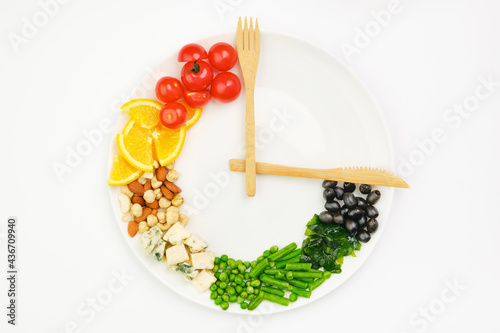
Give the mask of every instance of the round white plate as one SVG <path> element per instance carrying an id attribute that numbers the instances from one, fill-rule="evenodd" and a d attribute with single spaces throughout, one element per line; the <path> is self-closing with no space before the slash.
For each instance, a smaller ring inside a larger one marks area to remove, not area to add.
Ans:
<path id="1" fill-rule="evenodd" d="M 369 166 L 394 171 L 392 147 L 383 116 L 369 92 L 350 70 L 335 57 L 318 47 L 295 37 L 269 32 L 261 32 L 261 52 L 256 82 L 255 103 L 257 161 L 305 167 L 326 168 L 345 166 Z M 191 233 L 198 234 L 209 243 L 209 249 L 219 255 L 226 254 L 232 258 L 252 261 L 273 245 L 283 247 L 294 241 L 300 246 L 304 238 L 305 225 L 315 213 L 323 212 L 322 181 L 318 180 L 262 175 L 257 175 L 257 195 L 251 199 L 245 195 L 245 174 L 229 172 L 228 161 L 232 158 L 244 159 L 245 97 L 243 93 L 236 101 L 225 105 L 212 100 L 206 107 L 199 122 L 189 129 L 184 147 L 175 165 L 181 176 L 176 184 L 182 188 L 186 204 L 180 209 L 191 218 L 187 230 Z M 386 224 L 394 190 L 385 186 L 378 204 L 380 228 L 354 257 L 345 258 L 342 273 L 334 276 L 313 292 L 310 299 L 301 298 L 287 307 L 267 304 L 267 311 L 280 312 L 300 307 L 320 298 L 338 287 L 360 267 L 372 251 Z M 209 292 L 201 294 L 181 276 L 168 270 L 165 263 L 160 263 L 143 253 L 137 244 L 138 236 L 132 239 L 128 236 L 126 223 L 122 222 L 117 197 L 121 188 L 109 187 L 110 196 L 117 223 L 125 239 L 144 266 L 166 285 L 182 296 L 213 309 L 218 309 L 209 298 Z M 154 98 L 154 85 L 160 76 L 180 77 L 181 64 L 176 61 L 177 54 L 171 54 L 136 89 L 133 98 Z M 220 35 L 199 41 L 207 50 L 216 42 L 225 41 L 235 46 L 235 33 Z M 115 134 L 120 132 L 129 118 L 124 114 L 117 125 Z M 252 314 L 232 303 L 228 312 Z M 110 149 L 109 163 L 117 150 L 114 139 Z M 232 71 L 242 78 L 238 64 Z"/>

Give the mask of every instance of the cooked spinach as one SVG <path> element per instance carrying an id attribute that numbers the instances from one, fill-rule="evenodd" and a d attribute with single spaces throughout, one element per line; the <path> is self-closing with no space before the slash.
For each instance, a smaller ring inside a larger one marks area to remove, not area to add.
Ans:
<path id="1" fill-rule="evenodd" d="M 350 255 L 355 256 L 355 251 L 359 251 L 361 247 L 361 243 L 357 239 L 355 234 L 349 234 L 343 226 L 332 224 L 325 224 L 320 222 L 319 216 L 315 214 L 313 218 L 307 224 L 305 235 L 308 236 L 303 242 L 302 247 L 301 262 L 312 263 L 312 268 L 316 269 L 322 267 L 327 271 L 334 273 L 341 273 L 341 268 L 343 261 L 343 257 Z"/>

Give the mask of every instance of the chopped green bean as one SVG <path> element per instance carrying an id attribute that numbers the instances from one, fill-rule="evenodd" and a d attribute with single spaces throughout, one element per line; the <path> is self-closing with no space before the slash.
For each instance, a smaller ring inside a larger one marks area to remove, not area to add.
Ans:
<path id="1" fill-rule="evenodd" d="M 288 283 L 293 286 L 305 289 L 307 289 L 309 285 L 308 283 L 299 280 L 293 279 L 291 280 L 289 280 Z"/>
<path id="2" fill-rule="evenodd" d="M 267 293 L 274 294 L 278 296 L 279 296 L 283 297 L 285 294 L 285 292 L 277 288 L 273 287 L 261 287 L 261 290 Z"/>
<path id="3" fill-rule="evenodd" d="M 269 267 L 274 268 L 276 266 L 276 262 L 272 261 L 270 262 L 269 263 Z"/>
<path id="4" fill-rule="evenodd" d="M 285 267 L 285 269 L 289 270 L 306 271 L 311 269 L 312 263 L 287 263 Z"/>
<path id="5" fill-rule="evenodd" d="M 329 279 L 331 277 L 332 273 L 328 271 L 326 271 L 323 273 L 323 277 L 326 279 Z"/>
<path id="6" fill-rule="evenodd" d="M 295 277 L 296 280 L 299 280 L 307 283 L 311 283 L 316 279 L 312 278 L 299 278 Z"/>
<path id="7" fill-rule="evenodd" d="M 263 300 L 263 298 L 259 296 L 253 298 L 250 302 L 248 306 L 248 310 L 252 311 L 256 309 L 254 308 L 257 308 Z"/>
<path id="8" fill-rule="evenodd" d="M 280 260 L 281 261 L 289 260 L 290 259 L 301 255 L 302 249 L 300 248 L 297 249 L 291 252 L 287 255 L 282 257 Z"/>
<path id="9" fill-rule="evenodd" d="M 267 258 L 263 260 L 258 264 L 258 265 L 251 269 L 250 273 L 249 271 L 249 276 L 253 278 L 257 277 L 259 275 L 267 268 L 268 264 L 268 260 Z"/>
<path id="10" fill-rule="evenodd" d="M 277 279 L 271 277 L 264 274 L 260 276 L 260 278 L 262 282 L 265 282 L 267 286 L 268 285 L 269 285 L 277 287 L 281 289 L 287 289 L 287 291 L 290 287 L 290 284 L 287 282 L 281 281 Z"/>
<path id="11" fill-rule="evenodd" d="M 273 276 L 279 273 L 280 272 L 286 272 L 285 270 L 281 269 L 265 269 L 264 272 L 265 274 Z"/>
<path id="12" fill-rule="evenodd" d="M 310 291 L 303 289 L 295 287 L 296 288 L 293 288 L 292 292 L 298 296 L 300 296 L 306 298 L 310 298 L 311 294 L 311 291 Z"/>
<path id="13" fill-rule="evenodd" d="M 262 292 L 259 296 L 259 298 L 261 294 L 264 300 L 267 300 L 284 306 L 288 306 L 290 301 L 287 298 L 264 292 Z"/>
<path id="14" fill-rule="evenodd" d="M 293 302 L 297 301 L 298 297 L 296 294 L 292 293 L 289 295 L 289 298 L 290 302 Z"/>
<path id="15" fill-rule="evenodd" d="M 309 284 L 309 290 L 311 291 L 315 289 L 321 285 L 325 280 L 324 278 L 320 278 Z"/>
<path id="16" fill-rule="evenodd" d="M 275 278 L 277 279 L 281 279 L 280 280 L 284 278 L 285 274 L 281 271 L 279 272 L 276 274 L 275 273 Z"/>
<path id="17" fill-rule="evenodd" d="M 286 273 L 285 278 L 288 280 L 292 280 L 293 278 L 293 272 L 290 271 Z"/>
<path id="18" fill-rule="evenodd" d="M 297 244 L 295 243 L 291 243 L 280 250 L 272 254 L 268 257 L 270 261 L 276 261 L 281 258 L 287 255 L 297 248 Z"/>
<path id="19" fill-rule="evenodd" d="M 296 257 L 283 261 L 280 261 L 276 262 L 276 268 L 281 269 L 285 268 L 287 264 L 292 263 L 299 263 L 300 261 L 300 256 L 296 256 Z"/>
<path id="20" fill-rule="evenodd" d="M 314 271 L 310 270 L 312 271 L 294 271 L 293 273 L 294 277 L 299 278 L 322 278 L 323 276 L 323 272 L 319 271 Z"/>

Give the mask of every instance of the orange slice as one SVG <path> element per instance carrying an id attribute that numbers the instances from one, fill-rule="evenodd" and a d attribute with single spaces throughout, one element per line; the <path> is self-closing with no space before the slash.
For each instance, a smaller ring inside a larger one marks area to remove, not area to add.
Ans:
<path id="1" fill-rule="evenodd" d="M 148 129 L 154 128 L 159 122 L 159 114 L 162 107 L 162 104 L 156 101 L 147 99 L 135 99 L 124 104 L 121 108 L 126 113 L 139 125 Z"/>
<path id="2" fill-rule="evenodd" d="M 117 134 L 117 144 L 119 149 L 122 156 L 129 164 L 138 169 L 144 171 L 153 172 L 153 155 L 152 138 L 143 136 Z"/>
<path id="3" fill-rule="evenodd" d="M 186 125 L 176 129 L 171 129 L 167 128 L 162 125 L 158 125 L 153 132 L 153 137 L 156 155 L 156 157 L 162 166 L 168 165 L 178 157 L 182 149 L 185 140 L 186 134 Z"/>
<path id="4" fill-rule="evenodd" d="M 112 186 L 116 186 L 125 185 L 139 178 L 144 172 L 133 167 L 123 158 L 119 155 L 114 155 L 113 159 L 113 163 L 112 167 L 108 181 L 108 185 Z"/>
<path id="5" fill-rule="evenodd" d="M 188 114 L 188 119 L 186 123 L 186 128 L 188 129 L 192 127 L 200 118 L 203 110 L 203 108 L 194 108 L 188 105 L 185 101 L 179 101 L 177 102 L 185 106 Z"/>
<path id="6" fill-rule="evenodd" d="M 143 136 L 152 137 L 152 130 L 141 126 L 134 120 L 130 119 L 123 129 L 122 134 L 126 135 Z"/>

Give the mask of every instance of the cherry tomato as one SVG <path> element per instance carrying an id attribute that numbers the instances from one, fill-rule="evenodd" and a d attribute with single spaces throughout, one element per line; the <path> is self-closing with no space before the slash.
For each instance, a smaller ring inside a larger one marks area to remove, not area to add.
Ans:
<path id="1" fill-rule="evenodd" d="M 217 75 L 213 80 L 211 88 L 211 92 L 213 97 L 217 100 L 224 103 L 228 103 L 234 100 L 239 96 L 241 89 L 241 84 L 239 78 L 234 74 L 230 72 L 222 72 Z"/>
<path id="2" fill-rule="evenodd" d="M 191 43 L 182 47 L 178 55 L 178 61 L 181 62 L 195 61 L 196 60 L 207 59 L 207 53 L 206 51 L 201 45 L 193 43 Z"/>
<path id="3" fill-rule="evenodd" d="M 213 79 L 213 68 L 206 62 L 201 60 L 199 61 L 190 61 L 185 64 L 182 68 L 181 73 L 181 78 L 182 82 L 187 89 L 194 91 L 198 91 L 205 90 L 211 83 Z"/>
<path id="4" fill-rule="evenodd" d="M 163 103 L 174 102 L 178 100 L 182 97 L 183 93 L 183 88 L 181 83 L 178 79 L 171 77 L 163 77 L 157 81 L 155 90 L 157 98 Z"/>
<path id="5" fill-rule="evenodd" d="M 234 67 L 238 59 L 236 50 L 229 44 L 224 42 L 220 42 L 213 45 L 210 49 L 208 55 L 208 60 L 212 67 L 220 71 L 225 71 L 229 70 Z"/>
<path id="6" fill-rule="evenodd" d="M 185 91 L 184 89 L 184 99 L 189 106 L 194 107 L 201 107 L 205 105 L 209 102 L 211 98 L 211 94 L 209 90 L 195 91 L 191 91 L 186 89 Z"/>
<path id="7" fill-rule="evenodd" d="M 178 128 L 184 125 L 187 121 L 188 115 L 185 106 L 177 102 L 171 102 L 164 104 L 160 112 L 160 121 L 165 127 L 173 129 Z"/>

